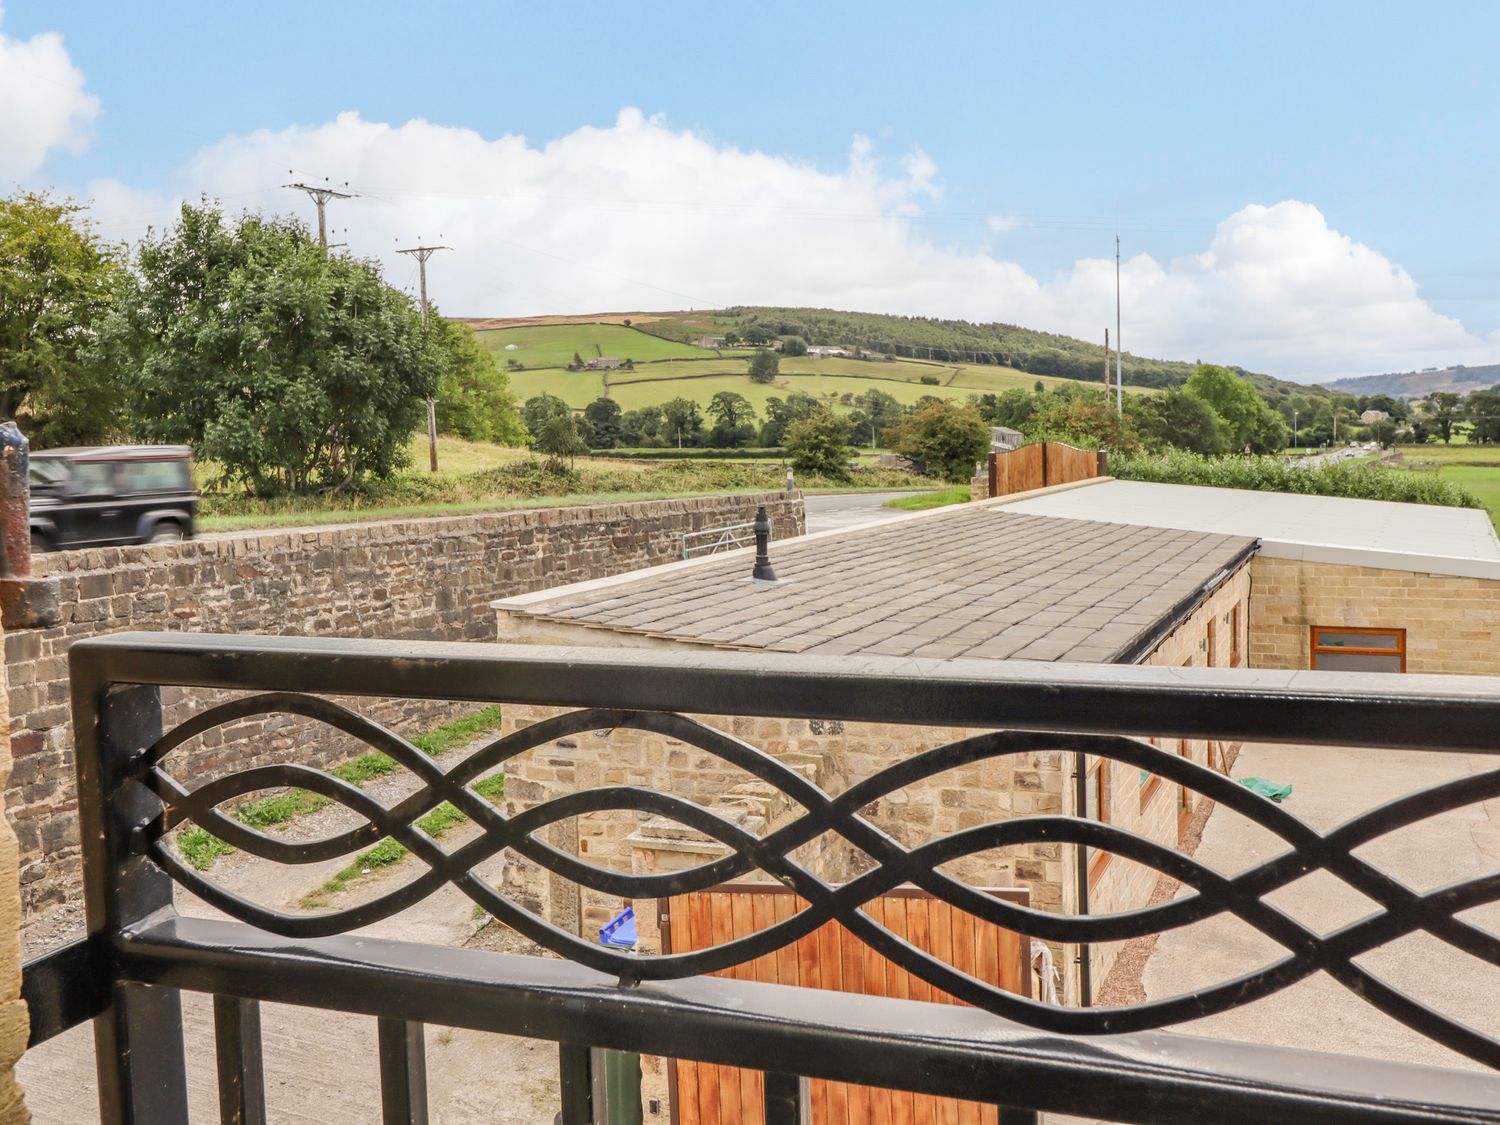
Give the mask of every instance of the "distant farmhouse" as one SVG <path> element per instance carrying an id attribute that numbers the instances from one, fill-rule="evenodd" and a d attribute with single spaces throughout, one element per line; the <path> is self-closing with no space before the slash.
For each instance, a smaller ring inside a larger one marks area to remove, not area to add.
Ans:
<path id="1" fill-rule="evenodd" d="M 698 338 L 695 342 L 697 347 L 708 349 L 722 349 L 725 345 L 725 337 L 721 335 L 714 336 L 706 336 Z"/>
<path id="2" fill-rule="evenodd" d="M 841 346 L 812 345 L 808 347 L 807 354 L 814 357 L 849 357 L 852 353 L 846 348 Z"/>
<path id="3" fill-rule="evenodd" d="M 1360 421 L 1362 424 L 1369 425 L 1389 420 L 1390 416 L 1388 412 L 1383 411 L 1376 409 L 1367 409 L 1360 416 Z"/>
<path id="4" fill-rule="evenodd" d="M 1102 477 L 774 543 L 775 583 L 751 583 L 751 550 L 705 557 L 495 602 L 498 640 L 513 643 L 692 651 L 713 648 L 839 659 L 865 656 L 1293 670 L 1500 673 L 1500 541 L 1483 511 L 1321 497 L 1117 481 Z M 1033 751 L 975 762 L 878 797 L 861 816 L 908 847 L 996 820 L 1040 814 L 1083 815 L 1175 847 L 1192 825 L 1199 798 L 1191 789 L 1133 767 L 1045 744 Z M 717 757 L 663 734 L 622 728 L 589 732 L 514 758 L 507 764 L 507 815 L 573 792 L 580 782 L 638 785 L 694 800 L 759 836 L 795 819 L 800 808 Z M 896 762 L 979 733 L 968 729 L 705 715 L 697 718 L 776 757 L 828 792 L 842 792 Z M 952 874 L 973 886 L 1018 888 L 1037 908 L 1064 913 L 1110 913 L 1145 907 L 1158 887 L 1156 871 L 1101 853 L 1041 840 L 994 849 L 953 862 Z M 726 845 L 690 830 L 608 811 L 580 814 L 559 846 L 615 871 L 657 871 L 709 862 L 725 854 Z M 559 910 L 595 928 L 621 907 L 620 900 L 589 890 L 559 906 L 566 882 L 519 858 L 505 870 L 508 893 L 552 916 Z M 830 882 L 848 881 L 864 871 L 865 857 L 832 834 L 798 852 L 799 862 Z M 1157 743 L 1207 768 L 1227 773 L 1240 747 L 1227 741 L 1169 739 Z M 1066 1004 L 1078 1003 L 1083 986 L 1076 945 L 1052 945 Z M 1093 981 L 1102 981 L 1120 952 L 1118 943 L 1095 943 L 1087 951 Z M 507 732 L 549 718 L 552 708 L 507 707 Z M 637 918 L 654 907 L 637 899 Z"/>
<path id="5" fill-rule="evenodd" d="M 617 357 L 609 356 L 601 356 L 588 359 L 585 363 L 585 370 L 613 370 L 621 367 L 621 361 Z"/>

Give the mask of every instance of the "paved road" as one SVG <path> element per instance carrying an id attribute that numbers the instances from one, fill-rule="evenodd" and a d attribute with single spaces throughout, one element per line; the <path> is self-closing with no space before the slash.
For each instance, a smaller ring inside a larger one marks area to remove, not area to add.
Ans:
<path id="1" fill-rule="evenodd" d="M 1364 457 L 1376 451 L 1379 445 L 1372 442 L 1353 446 L 1344 446 L 1333 449 L 1326 453 L 1309 455 L 1295 459 L 1295 463 L 1303 467 L 1316 467 L 1323 464 L 1330 464 L 1345 460 Z"/>
<path id="2" fill-rule="evenodd" d="M 882 506 L 893 498 L 917 494 L 910 491 L 821 495 L 808 495 L 805 500 L 807 532 L 811 533 L 856 526 L 890 519 L 907 513 L 897 509 L 889 509 Z"/>

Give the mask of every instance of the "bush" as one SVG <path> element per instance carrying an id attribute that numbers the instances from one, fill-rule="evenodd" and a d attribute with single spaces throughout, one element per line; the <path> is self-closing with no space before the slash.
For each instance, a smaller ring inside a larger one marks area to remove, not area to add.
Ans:
<path id="1" fill-rule="evenodd" d="M 848 462 L 852 452 L 849 446 L 850 429 L 847 420 L 824 408 L 808 417 L 791 422 L 786 429 L 784 444 L 795 471 L 800 474 L 824 476 L 836 480 L 847 480 L 849 476 Z"/>
<path id="2" fill-rule="evenodd" d="M 752 382 L 764 384 L 771 383 L 779 372 L 779 359 L 775 353 L 765 348 L 760 348 L 751 358 L 748 371 L 749 377 Z"/>
<path id="3" fill-rule="evenodd" d="M 1110 458 L 1109 474 L 1119 479 L 1328 496 L 1483 509 L 1483 502 L 1466 490 L 1433 474 L 1397 472 L 1369 462 L 1347 461 L 1307 468 L 1274 456 L 1212 458 L 1174 450 L 1160 457 Z"/>
<path id="4" fill-rule="evenodd" d="M 908 417 L 890 432 L 893 448 L 903 456 L 923 463 L 929 473 L 951 482 L 968 481 L 975 465 L 990 449 L 990 433 L 974 405 L 940 401 L 929 404 Z"/>
<path id="5" fill-rule="evenodd" d="M 925 385 L 935 386 L 940 385 L 940 380 L 937 376 L 931 375 L 922 375 L 920 378 L 920 382 Z"/>

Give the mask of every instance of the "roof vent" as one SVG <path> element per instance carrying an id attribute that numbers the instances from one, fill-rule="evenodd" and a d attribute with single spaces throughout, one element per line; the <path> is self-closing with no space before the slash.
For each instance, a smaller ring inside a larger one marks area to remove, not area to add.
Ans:
<path id="1" fill-rule="evenodd" d="M 752 581 L 772 583 L 779 581 L 769 559 L 768 548 L 772 529 L 765 506 L 761 504 L 758 508 L 753 525 L 756 547 L 756 556 L 752 574 Z"/>

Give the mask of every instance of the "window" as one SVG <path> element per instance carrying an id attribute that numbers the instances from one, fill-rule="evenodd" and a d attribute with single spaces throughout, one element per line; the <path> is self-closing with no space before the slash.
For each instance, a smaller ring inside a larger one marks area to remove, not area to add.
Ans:
<path id="1" fill-rule="evenodd" d="M 73 467 L 74 494 L 80 496 L 111 496 L 116 493 L 115 472 L 115 463 L 103 461 L 78 461 Z"/>
<path id="2" fill-rule="evenodd" d="M 1375 629 L 1348 627 L 1326 627 L 1312 626 L 1311 631 L 1311 668 L 1317 670 L 1391 672 L 1404 672 L 1406 668 L 1406 634 L 1404 629 Z"/>
<path id="3" fill-rule="evenodd" d="M 1110 789 L 1109 760 L 1097 757 L 1088 768 L 1086 774 L 1085 817 L 1105 823 L 1109 822 Z M 1110 853 L 1096 848 L 1089 861 L 1089 881 L 1092 886 L 1109 863 Z"/>
<path id="4" fill-rule="evenodd" d="M 124 463 L 125 484 L 127 492 L 183 491 L 189 488 L 188 463 L 186 459 L 177 458 L 166 460 L 131 460 Z"/>

